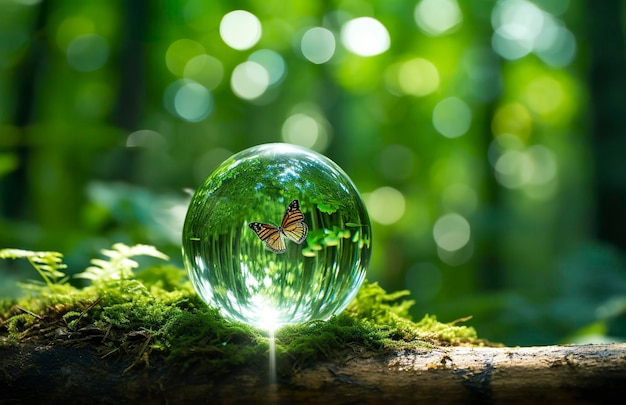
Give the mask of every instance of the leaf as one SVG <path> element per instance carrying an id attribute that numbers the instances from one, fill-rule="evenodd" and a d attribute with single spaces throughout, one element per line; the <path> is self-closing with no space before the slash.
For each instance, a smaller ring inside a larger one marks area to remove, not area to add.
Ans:
<path id="1" fill-rule="evenodd" d="M 61 270 L 68 267 L 62 263 L 62 254 L 58 252 L 48 251 L 32 251 L 9 248 L 0 250 L 0 259 L 27 259 L 50 288 L 55 283 L 64 283 L 65 273 Z"/>
<path id="2" fill-rule="evenodd" d="M 92 266 L 88 267 L 84 272 L 76 274 L 74 277 L 88 279 L 94 282 L 115 279 L 122 279 L 129 278 L 132 274 L 132 270 L 140 265 L 130 257 L 141 256 L 149 256 L 164 260 L 169 260 L 168 256 L 159 251 L 153 246 L 140 244 L 132 246 L 128 246 L 122 243 L 115 243 L 111 249 L 104 249 L 100 252 L 105 256 L 109 257 L 109 260 L 97 259 L 91 259 Z"/>

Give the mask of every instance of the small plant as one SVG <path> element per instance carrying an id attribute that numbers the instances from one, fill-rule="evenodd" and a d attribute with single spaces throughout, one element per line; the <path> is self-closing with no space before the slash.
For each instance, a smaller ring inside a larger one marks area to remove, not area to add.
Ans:
<path id="1" fill-rule="evenodd" d="M 107 249 L 102 249 L 102 254 L 110 258 L 109 260 L 95 259 L 90 260 L 93 266 L 88 267 L 85 271 L 76 275 L 76 277 L 92 280 L 92 282 L 97 282 L 106 280 L 127 279 L 132 277 L 132 269 L 139 267 L 139 263 L 131 258 L 137 256 L 149 256 L 169 261 L 169 257 L 157 250 L 154 246 L 138 244 L 131 247 L 121 243 L 116 243 L 111 250 Z"/>
<path id="2" fill-rule="evenodd" d="M 115 243 L 111 249 L 102 249 L 102 254 L 108 257 L 109 261 L 96 258 L 91 260 L 92 266 L 87 267 L 85 271 L 75 275 L 76 278 L 88 279 L 95 283 L 111 280 L 129 279 L 133 277 L 132 270 L 139 267 L 139 263 L 131 258 L 137 256 L 149 256 L 165 260 L 169 260 L 168 256 L 160 252 L 153 246 L 140 244 L 132 246 L 128 246 L 122 243 Z M 62 261 L 63 256 L 60 252 L 48 251 L 31 251 L 9 248 L 0 250 L 0 259 L 27 259 L 39 274 L 49 289 L 54 290 L 56 286 L 68 284 L 69 278 L 62 270 L 68 267 Z M 40 289 L 41 285 L 32 279 L 30 283 L 20 284 L 27 289 Z"/>
<path id="3" fill-rule="evenodd" d="M 53 290 L 56 286 L 66 284 L 69 278 L 62 270 L 68 267 L 61 262 L 63 256 L 60 252 L 46 251 L 31 251 L 16 249 L 2 249 L 0 252 L 0 259 L 27 259 L 29 262 L 39 274 L 49 289 Z M 23 286 L 36 289 L 38 285 L 34 280 Z"/>

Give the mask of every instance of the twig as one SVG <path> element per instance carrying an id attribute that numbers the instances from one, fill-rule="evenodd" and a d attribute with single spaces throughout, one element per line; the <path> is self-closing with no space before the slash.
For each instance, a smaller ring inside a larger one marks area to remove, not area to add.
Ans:
<path id="1" fill-rule="evenodd" d="M 102 301 L 103 297 L 99 297 L 85 309 L 81 312 L 79 316 L 75 322 L 74 325 L 78 325 L 81 320 L 85 314 L 89 311 L 95 306 Z"/>
<path id="2" fill-rule="evenodd" d="M 152 335 L 148 335 L 138 354 L 132 364 L 125 369 L 122 374 L 123 375 L 127 373 L 129 371 L 135 366 L 140 363 L 140 361 L 144 358 L 144 354 L 151 340 Z M 146 362 L 145 358 L 143 362 Z"/>
<path id="3" fill-rule="evenodd" d="M 42 319 L 42 317 L 35 313 L 22 307 L 18 305 L 15 305 L 16 308 L 21 311 L 28 314 L 33 316 L 40 320 Z"/>

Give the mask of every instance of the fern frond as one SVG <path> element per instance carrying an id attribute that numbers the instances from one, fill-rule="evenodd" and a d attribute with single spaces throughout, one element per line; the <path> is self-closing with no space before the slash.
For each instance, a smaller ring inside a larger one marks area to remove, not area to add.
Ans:
<path id="1" fill-rule="evenodd" d="M 85 271 L 76 275 L 76 277 L 87 279 L 94 281 L 100 281 L 114 279 L 124 279 L 132 277 L 132 269 L 139 267 L 138 262 L 130 258 L 137 256 L 148 256 L 165 260 L 169 260 L 168 256 L 159 251 L 153 246 L 140 244 L 132 246 L 128 246 L 122 243 L 115 243 L 111 249 L 104 249 L 101 251 L 103 255 L 108 257 L 108 260 L 98 259 L 91 259 L 92 266 L 88 267 Z"/>
<path id="2" fill-rule="evenodd" d="M 8 248 L 8 249 L 0 249 L 0 259 L 27 259 L 39 274 L 48 286 L 51 287 L 55 284 L 65 281 L 65 273 L 61 270 L 68 267 L 62 263 L 62 254 L 58 252 L 48 251 L 32 251 Z"/>

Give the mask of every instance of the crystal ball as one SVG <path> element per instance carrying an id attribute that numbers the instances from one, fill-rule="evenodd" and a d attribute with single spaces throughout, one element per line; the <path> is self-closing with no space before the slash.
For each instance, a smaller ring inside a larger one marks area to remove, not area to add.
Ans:
<path id="1" fill-rule="evenodd" d="M 188 209 L 183 228 L 182 253 L 185 266 L 196 291 L 207 304 L 218 308 L 225 317 L 247 323 L 262 329 L 273 330 L 283 325 L 300 323 L 316 319 L 326 319 L 341 312 L 355 296 L 364 279 L 371 252 L 371 226 L 365 206 L 354 184 L 343 170 L 327 157 L 303 147 L 280 143 L 254 146 L 235 154 L 220 165 L 195 192 Z"/>

